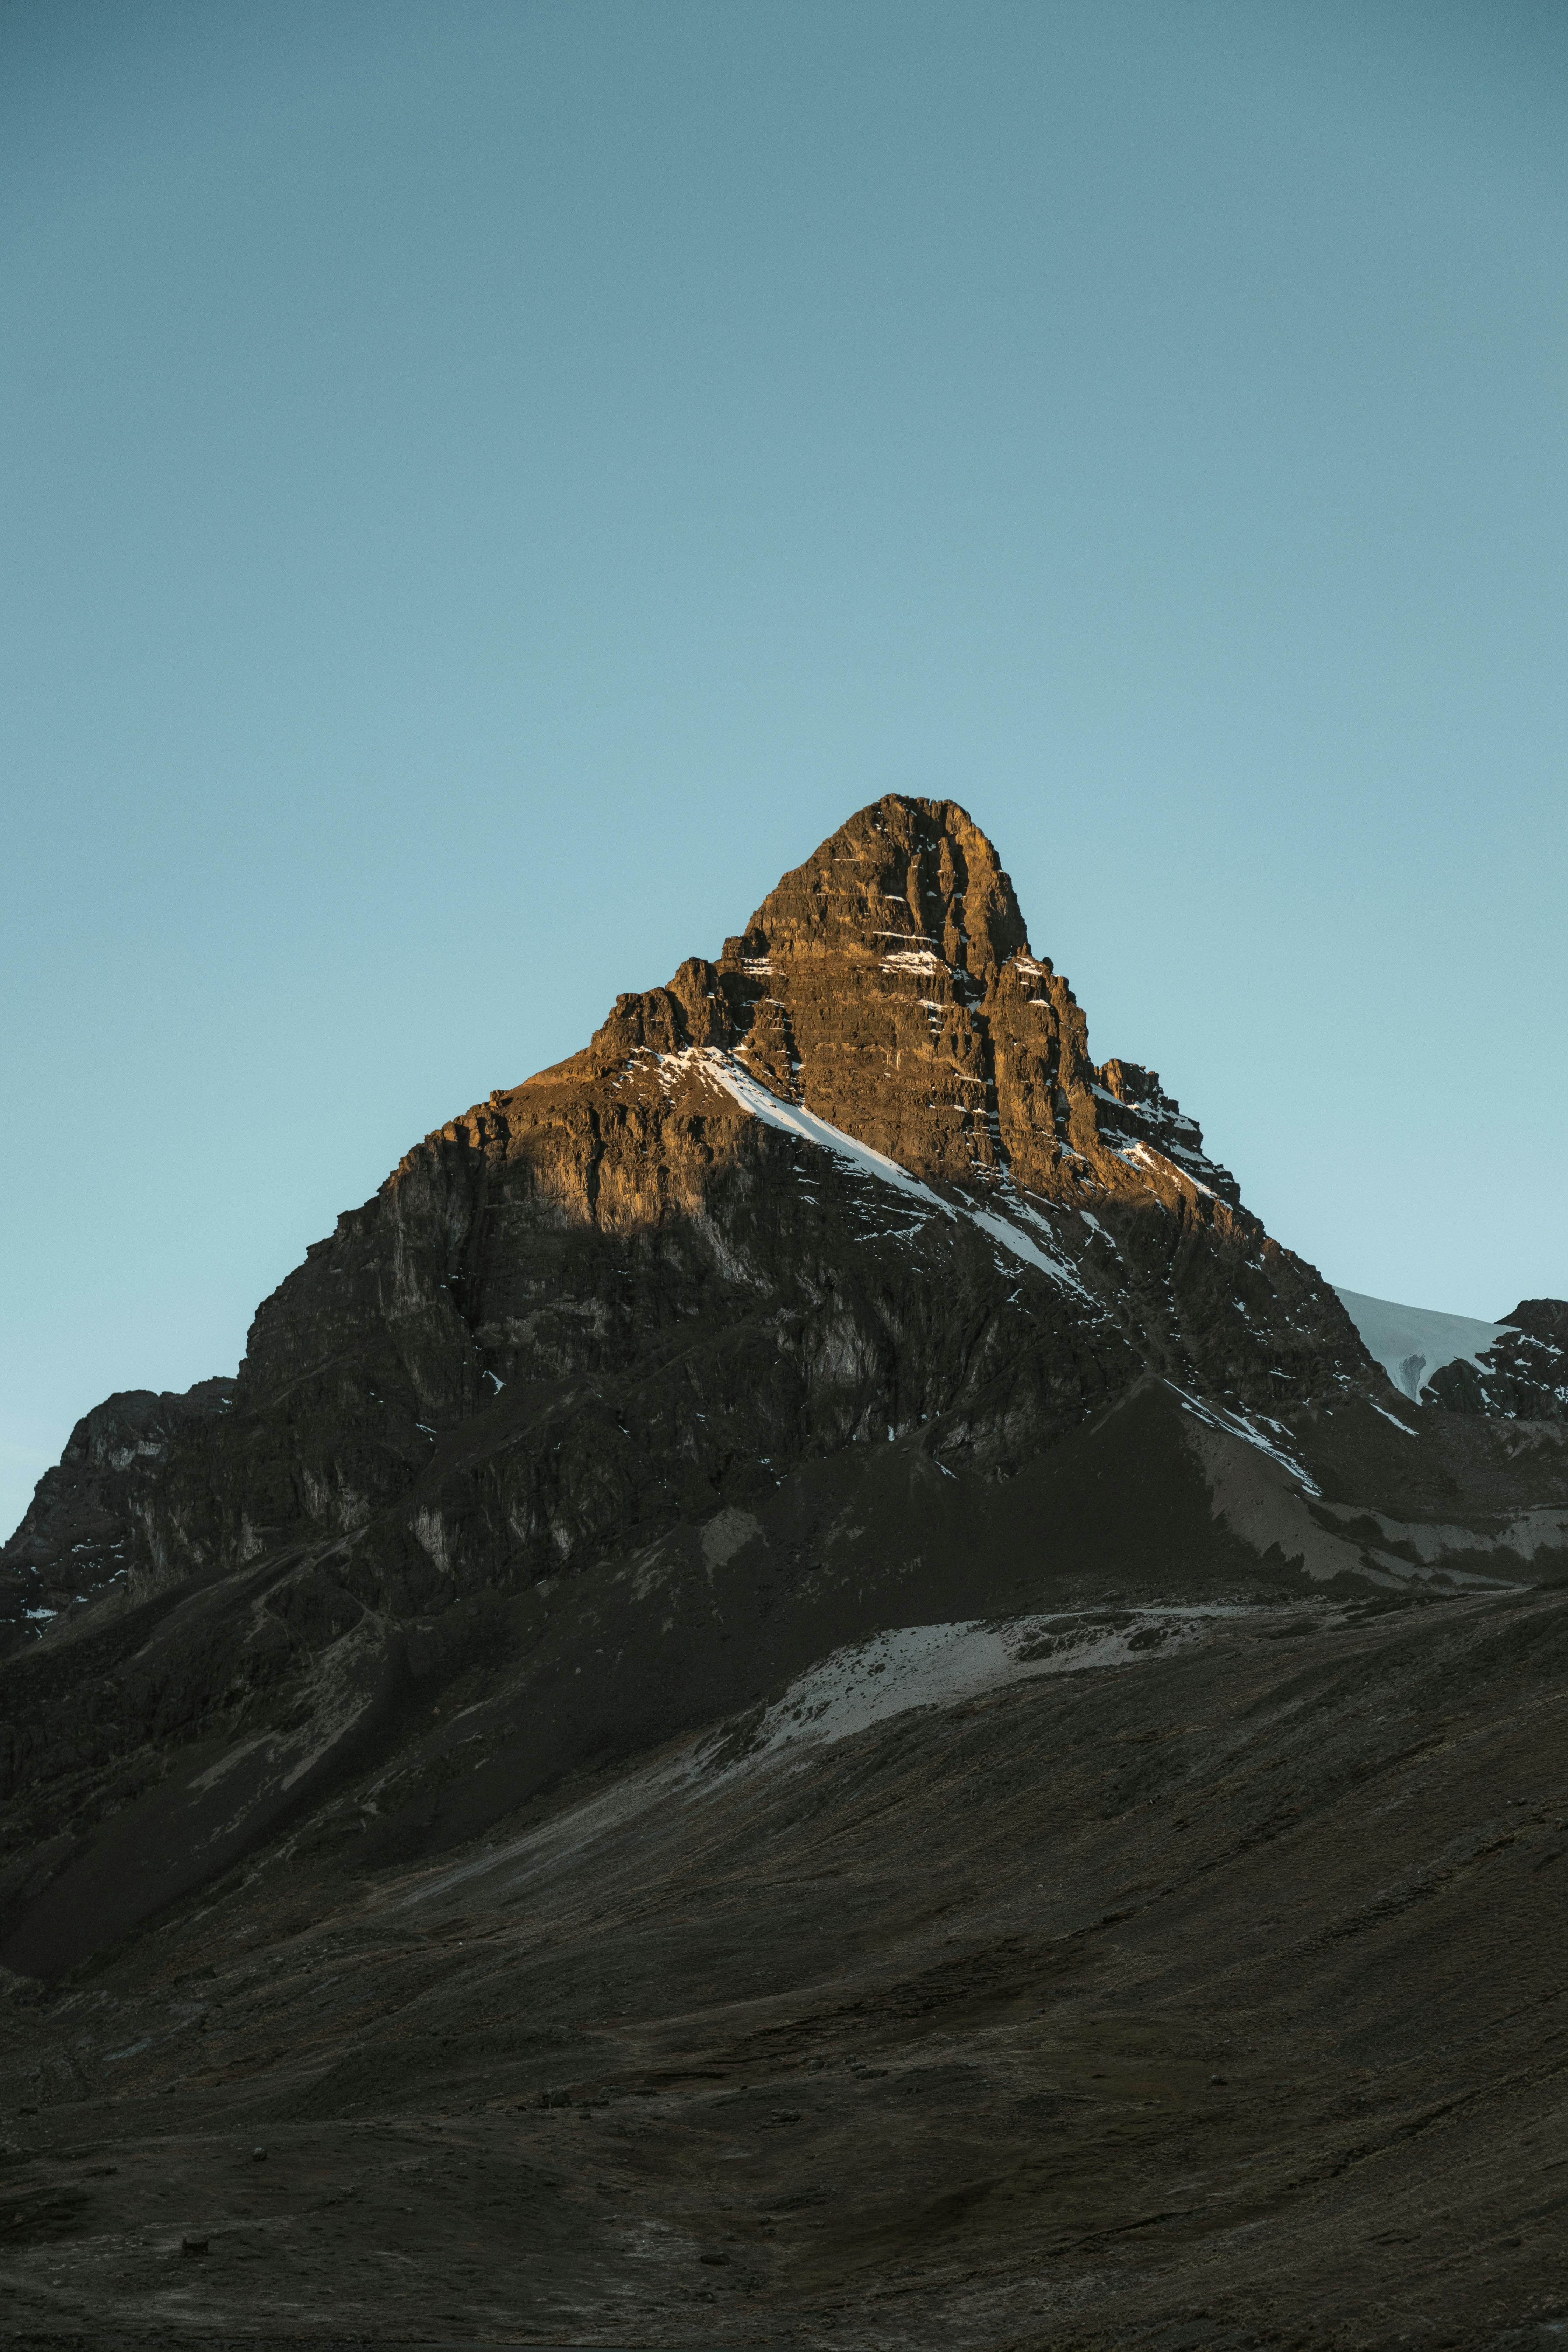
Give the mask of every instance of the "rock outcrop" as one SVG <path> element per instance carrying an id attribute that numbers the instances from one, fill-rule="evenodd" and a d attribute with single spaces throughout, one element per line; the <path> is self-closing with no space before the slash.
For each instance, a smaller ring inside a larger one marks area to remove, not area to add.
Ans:
<path id="1" fill-rule="evenodd" d="M 25 1517 L 0 1553 L 0 1651 L 33 1635 L 59 1616 L 88 1605 L 127 1577 L 141 1501 L 177 1435 L 228 1409 L 236 1390 L 232 1378 L 203 1381 L 183 1393 L 136 1391 L 113 1393 L 77 1423 L 58 1464 L 42 1476 Z"/>
<path id="2" fill-rule="evenodd" d="M 0 1960 L 49 1977 L 305 1821 L 359 1864 L 449 1846 L 561 1780 L 752 1706 L 834 1647 L 895 1627 L 1148 1598 L 1488 1589 L 1568 1569 L 1568 1465 L 1553 1428 L 1528 1455 L 1492 1415 L 1399 1412 L 1401 1400 L 1318 1272 L 1268 1235 L 1154 1074 L 1128 1060 L 1091 1061 L 1084 1013 L 1026 929 L 993 846 L 955 803 L 892 797 L 859 813 L 773 891 L 715 961 L 690 959 L 664 987 L 621 998 L 583 1052 L 455 1118 L 418 1146 L 258 1309 L 230 1408 L 170 1429 L 153 1482 L 135 1496 L 133 1559 L 117 1590 L 13 1663 L 0 1722 Z"/>
<path id="3" fill-rule="evenodd" d="M 1568 1301 L 1544 1298 L 1521 1301 L 1502 1321 L 1501 1334 L 1477 1363 L 1462 1360 L 1442 1367 L 1427 1383 L 1428 1393 L 1450 1412 L 1488 1413 L 1514 1419 L 1568 1421 Z"/>

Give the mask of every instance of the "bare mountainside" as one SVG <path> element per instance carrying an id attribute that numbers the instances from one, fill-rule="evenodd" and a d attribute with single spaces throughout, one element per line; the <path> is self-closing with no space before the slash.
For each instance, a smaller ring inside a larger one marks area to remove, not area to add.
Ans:
<path id="1" fill-rule="evenodd" d="M 1441 1403 L 1402 1394 L 1319 1273 L 1268 1234 L 1151 1071 L 1090 1057 L 1084 1013 L 1026 926 L 993 846 L 955 803 L 889 798 L 858 814 L 774 891 L 720 955 L 616 1006 L 584 1051 L 429 1136 L 259 1309 L 232 1400 L 202 1392 L 115 1501 L 125 1541 L 0 1668 L 0 1912 L 6 2146 L 0 2254 L 28 2326 L 138 2339 L 1196 2344 L 1555 2341 L 1560 1935 L 1568 1431 L 1551 1402 L 1557 1302 L 1532 1302 Z M 66 1481 L 27 1539 L 62 1544 L 78 1489 Z"/>

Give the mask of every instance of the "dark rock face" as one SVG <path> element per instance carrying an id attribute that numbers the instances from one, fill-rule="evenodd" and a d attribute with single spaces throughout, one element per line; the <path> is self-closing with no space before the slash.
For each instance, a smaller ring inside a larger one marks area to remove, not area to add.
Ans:
<path id="1" fill-rule="evenodd" d="M 1491 2342 L 1557 2308 L 1560 2264 L 1540 2151 L 1561 2139 L 1556 1888 L 1567 1851 L 1568 1419 L 1541 1416 L 1568 1337 L 1556 1302 L 1526 1302 L 1462 1411 L 1399 1398 L 1316 1273 L 1267 1235 L 1152 1071 L 1089 1057 L 1084 1014 L 1026 932 L 994 851 L 953 803 L 889 799 L 861 814 L 776 889 L 721 956 L 617 1004 L 585 1050 L 428 1136 L 259 1308 L 238 1385 L 112 1401 L 82 1423 L 10 1548 L 35 1580 L 101 1555 L 106 1589 L 0 1665 L 0 2204 L 10 2296 L 40 2340 L 163 2341 L 175 2285 L 181 2340 L 467 2340 L 914 2344 L 1363 2344 L 1430 2329 L 1436 2262 L 1452 2340 Z"/>
<path id="2" fill-rule="evenodd" d="M 96 1598 L 129 1574 L 133 1533 L 142 1498 L 177 1436 L 229 1408 L 237 1387 L 233 1379 L 211 1379 L 183 1393 L 134 1391 L 113 1394 L 76 1423 L 59 1462 L 40 1479 L 26 1514 L 0 1554 L 0 1649 L 33 1637 L 54 1618 Z"/>
<path id="3" fill-rule="evenodd" d="M 1515 1420 L 1568 1420 L 1568 1301 L 1547 1298 L 1522 1301 L 1504 1320 L 1505 1329 L 1478 1367 L 1465 1360 L 1444 1366 L 1427 1384 L 1427 1391 L 1448 1411 L 1498 1415 Z"/>

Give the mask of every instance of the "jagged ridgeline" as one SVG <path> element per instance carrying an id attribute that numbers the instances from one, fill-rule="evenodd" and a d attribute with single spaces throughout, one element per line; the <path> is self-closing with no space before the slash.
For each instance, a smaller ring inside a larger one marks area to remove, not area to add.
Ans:
<path id="1" fill-rule="evenodd" d="M 34 1973 L 58 1972 L 306 1815 L 361 1865 L 460 1840 L 573 1769 L 757 1706 L 837 1646 L 888 1630 L 1154 1597 L 1197 1601 L 1520 1581 L 1565 1562 L 1560 1452 L 1521 1456 L 1515 1424 L 1404 1400 L 1320 1274 L 1268 1234 L 1151 1070 L 1091 1055 L 1085 1013 L 1027 928 L 993 845 L 955 803 L 890 796 L 860 812 L 780 883 L 715 961 L 689 960 L 665 987 L 621 997 L 584 1049 L 429 1135 L 258 1309 L 236 1388 L 167 1401 L 132 1477 L 98 1494 L 100 1584 L 60 1493 L 14 1565 L 43 1636 L 10 1662 L 0 1742 L 15 1864 L 0 1890 L 0 1958 Z M 57 1614 L 35 1595 L 63 1558 L 80 1563 Z"/>

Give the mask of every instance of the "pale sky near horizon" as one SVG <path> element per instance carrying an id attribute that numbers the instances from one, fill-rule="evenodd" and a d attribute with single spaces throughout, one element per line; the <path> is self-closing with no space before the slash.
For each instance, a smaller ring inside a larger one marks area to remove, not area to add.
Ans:
<path id="1" fill-rule="evenodd" d="M 615 997 L 718 945 L 847 813 L 890 788 L 954 796 L 992 833 L 1031 924 L 1087 1007 L 1091 1050 L 1156 1066 L 1278 1236 L 1355 1291 L 1491 1319 L 1526 1295 L 1568 1295 L 1564 646 L 1568 640 L 1568 14 L 1545 5 L 855 0 L 458 0 L 12 5 L 0 16 L 0 765 L 5 1019 L 0 1035 L 0 1537 L 81 1413 L 116 1387 L 176 1387 L 237 1365 L 255 1305 L 427 1129 L 584 1043 Z"/>

